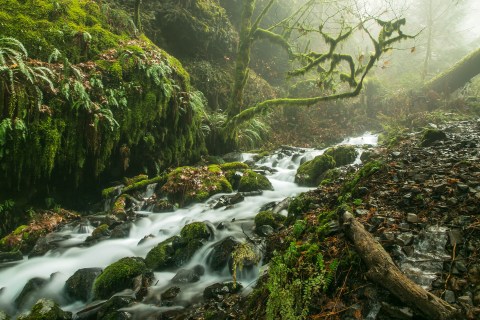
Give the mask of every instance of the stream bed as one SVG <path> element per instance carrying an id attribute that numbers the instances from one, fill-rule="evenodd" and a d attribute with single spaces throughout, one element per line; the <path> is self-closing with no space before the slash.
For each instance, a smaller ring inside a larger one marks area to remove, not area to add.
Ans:
<path id="1" fill-rule="evenodd" d="M 257 165 L 275 169 L 273 173 L 267 173 L 267 177 L 273 185 L 274 191 L 265 191 L 259 195 L 246 196 L 244 201 L 227 208 L 212 209 L 212 204 L 223 194 L 217 194 L 204 203 L 199 203 L 167 213 L 154 213 L 147 211 L 137 212 L 140 217 L 131 225 L 128 238 L 102 241 L 90 246 L 82 245 L 94 229 L 92 225 L 78 223 L 65 226 L 54 234 L 59 239 L 58 248 L 48 252 L 44 256 L 31 258 L 24 257 L 23 261 L 0 264 L 0 309 L 14 316 L 29 309 L 40 298 L 49 298 L 55 300 L 64 310 L 76 313 L 85 308 L 86 303 L 69 301 L 64 294 L 65 281 L 78 270 L 84 268 L 104 268 L 124 257 L 145 257 L 150 250 L 160 242 L 180 233 L 183 226 L 194 221 L 206 222 L 214 234 L 182 269 L 190 269 L 199 265 L 204 267 L 203 275 L 194 283 L 179 284 L 181 291 L 176 299 L 177 305 L 159 307 L 154 304 L 141 304 L 134 310 L 128 310 L 139 319 L 145 318 L 145 312 L 152 313 L 173 308 L 181 308 L 201 299 L 203 290 L 211 284 L 232 280 L 228 266 L 220 271 L 213 271 L 208 266 L 208 260 L 214 245 L 227 237 L 232 237 L 241 242 L 245 241 L 247 235 L 253 235 L 253 217 L 268 203 L 278 203 L 287 198 L 312 189 L 298 186 L 294 181 L 296 171 L 301 162 L 322 154 L 324 150 L 291 148 L 287 150 L 280 150 L 271 155 L 260 160 Z M 154 272 L 155 280 L 149 291 L 150 298 L 172 286 L 171 281 L 179 269 L 166 272 Z M 344 140 L 339 144 L 349 144 L 358 146 L 361 155 L 363 145 L 376 145 L 378 136 L 367 133 L 359 137 Z M 42 279 L 41 286 L 31 288 L 21 310 L 17 310 L 14 303 L 28 282 L 35 278 Z M 258 277 L 261 261 L 257 266 L 239 274 L 239 282 L 245 287 L 250 287 Z M 242 154 L 243 161 L 252 160 L 253 154 Z M 147 188 L 144 198 L 151 197 L 153 188 Z M 148 234 L 153 236 L 141 242 Z M 286 216 L 286 209 L 279 211 Z M 361 163 L 359 155 L 355 163 Z"/>

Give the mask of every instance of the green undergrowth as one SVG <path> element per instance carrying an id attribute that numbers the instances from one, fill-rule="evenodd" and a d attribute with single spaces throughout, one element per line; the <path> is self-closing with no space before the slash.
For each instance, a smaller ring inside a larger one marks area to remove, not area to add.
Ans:
<path id="1" fill-rule="evenodd" d="M 158 175 L 167 167 L 197 161 L 206 151 L 202 121 L 204 114 L 205 99 L 202 94 L 191 89 L 189 76 L 179 61 L 154 45 L 144 36 L 132 37 L 136 31 L 119 20 L 129 15 L 125 12 L 109 8 L 107 2 L 63 0 L 53 1 L 22 1 L 0 0 L 0 24 L 2 35 L 15 37 L 18 41 L 0 37 L 3 58 L 1 66 L 6 66 L 9 72 L 0 74 L 0 187 L 3 197 L 15 197 L 28 189 L 30 196 L 67 198 L 76 201 L 78 190 L 96 192 L 102 182 L 142 173 L 152 176 Z M 135 188 L 133 182 L 125 188 Z"/>

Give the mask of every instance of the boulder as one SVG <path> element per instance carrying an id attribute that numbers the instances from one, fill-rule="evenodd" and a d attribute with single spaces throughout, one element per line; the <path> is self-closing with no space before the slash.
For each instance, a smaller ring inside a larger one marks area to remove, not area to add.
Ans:
<path id="1" fill-rule="evenodd" d="M 19 309 L 25 309 L 25 308 L 29 303 L 30 302 L 31 303 L 36 300 L 30 301 L 36 297 L 32 297 L 35 293 L 35 292 L 42 288 L 48 283 L 48 279 L 40 278 L 36 277 L 31 279 L 26 283 L 18 297 L 16 298 L 14 302 L 15 306 Z"/>
<path id="2" fill-rule="evenodd" d="M 112 297 L 105 303 L 99 308 L 96 319 L 101 320 L 113 320 L 111 319 L 120 320 L 128 320 L 133 319 L 133 315 L 125 311 L 120 310 L 129 306 L 136 301 L 135 300 L 134 297 L 130 296 L 117 295 Z"/>
<path id="3" fill-rule="evenodd" d="M 273 187 L 269 180 L 266 177 L 251 170 L 246 170 L 240 180 L 238 190 L 240 192 L 249 192 L 261 190 L 273 190 Z"/>
<path id="4" fill-rule="evenodd" d="M 38 256 L 42 256 L 52 249 L 54 249 L 58 248 L 58 242 L 63 241 L 69 238 L 69 236 L 57 234 L 55 233 L 51 233 L 43 237 L 39 238 L 36 243 L 32 250 L 29 254 L 29 258 L 35 257 Z"/>
<path id="5" fill-rule="evenodd" d="M 178 287 L 174 286 L 167 289 L 163 294 L 162 292 L 161 297 L 162 301 L 168 300 L 172 300 L 176 298 L 177 296 L 181 291 L 182 290 Z"/>
<path id="6" fill-rule="evenodd" d="M 423 147 L 427 147 L 432 145 L 436 142 L 438 141 L 442 141 L 447 139 L 447 135 L 443 131 L 438 129 L 431 128 L 423 131 L 421 139 L 421 146 Z"/>
<path id="7" fill-rule="evenodd" d="M 129 235 L 132 224 L 129 222 L 118 225 L 111 231 L 110 239 L 118 239 L 127 238 Z"/>
<path id="8" fill-rule="evenodd" d="M 299 167 L 295 176 L 295 182 L 303 186 L 317 186 L 322 179 L 326 171 L 333 168 L 336 166 L 335 160 L 330 156 L 325 154 L 316 157 L 312 160 L 308 161 L 304 163 Z"/>
<path id="9" fill-rule="evenodd" d="M 92 232 L 92 235 L 88 237 L 85 241 L 86 243 L 90 243 L 91 244 L 106 239 L 110 237 L 111 233 L 109 229 L 109 225 L 107 224 L 103 224 L 99 226 Z"/>
<path id="10" fill-rule="evenodd" d="M 92 298 L 93 294 L 92 288 L 95 280 L 102 272 L 102 268 L 84 268 L 78 270 L 66 281 L 65 286 L 65 291 L 69 297 L 75 300 L 88 301 Z"/>
<path id="11" fill-rule="evenodd" d="M 191 269 L 180 269 L 176 274 L 171 280 L 172 283 L 191 283 L 199 281 L 200 277 L 205 273 L 205 269 L 202 265 L 198 265 Z"/>
<path id="12" fill-rule="evenodd" d="M 270 226 L 275 229 L 276 229 L 281 226 L 281 224 L 285 221 L 286 217 L 278 213 L 274 213 L 273 211 L 262 211 L 257 214 L 254 219 L 256 229 L 260 228 L 262 226 L 266 225 Z"/>
<path id="13" fill-rule="evenodd" d="M 171 212 L 175 210 L 175 206 L 169 201 L 165 199 L 161 199 L 156 201 L 152 209 L 152 212 L 155 213 L 162 213 Z"/>
<path id="14" fill-rule="evenodd" d="M 23 259 L 23 255 L 20 251 L 16 250 L 17 251 L 4 252 L 0 252 L 0 263 L 5 262 L 18 261 Z"/>
<path id="15" fill-rule="evenodd" d="M 46 299 L 39 299 L 32 308 L 30 313 L 25 315 L 21 315 L 16 319 L 21 320 L 72 320 L 72 312 L 66 312 L 61 309 L 57 303 L 52 300 Z"/>
<path id="16" fill-rule="evenodd" d="M 342 146 L 337 146 L 326 150 L 324 154 L 332 157 L 336 163 L 336 167 L 338 167 L 350 164 L 354 162 L 358 155 L 358 153 L 354 146 L 348 145 L 340 145 Z"/>
<path id="17" fill-rule="evenodd" d="M 220 271 L 226 267 L 226 266 L 231 264 L 232 256 L 231 256 L 236 246 L 241 242 L 230 236 L 220 241 L 213 246 L 212 250 L 207 259 L 207 264 L 211 269 L 216 271 Z"/>
<path id="18" fill-rule="evenodd" d="M 141 282 L 149 285 L 153 279 L 153 274 L 147 267 L 144 260 L 142 258 L 134 257 L 126 257 L 110 265 L 98 276 L 93 285 L 94 297 L 97 299 L 107 299 L 117 292 L 127 289 L 134 289 L 138 281 L 137 277 L 140 276 L 145 280 Z"/>
<path id="19" fill-rule="evenodd" d="M 241 193 L 237 193 L 234 195 L 226 195 L 222 196 L 216 200 L 217 201 L 213 204 L 213 208 L 216 209 L 226 206 L 233 205 L 243 201 L 245 199 L 243 195 Z"/>

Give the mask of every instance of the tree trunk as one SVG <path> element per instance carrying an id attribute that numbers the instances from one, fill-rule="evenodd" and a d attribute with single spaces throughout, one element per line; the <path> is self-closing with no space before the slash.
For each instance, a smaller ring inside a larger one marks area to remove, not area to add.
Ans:
<path id="1" fill-rule="evenodd" d="M 358 253 L 368 268 L 367 277 L 379 285 L 385 288 L 407 305 L 415 307 L 417 311 L 428 319 L 446 320 L 449 319 L 460 319 L 460 311 L 449 304 L 447 302 L 428 292 L 408 278 L 397 268 L 390 256 L 381 245 L 370 233 L 366 231 L 362 224 L 355 219 L 352 214 L 348 212 L 344 212 L 339 217 L 344 230 L 347 236 L 353 243 Z"/>
<path id="2" fill-rule="evenodd" d="M 135 0 L 134 13 L 134 24 L 140 34 L 142 31 L 141 18 L 140 14 L 141 8 L 142 0 Z"/>
<path id="3" fill-rule="evenodd" d="M 429 0 L 428 7 L 427 30 L 428 28 L 427 44 L 426 53 L 422 75 L 422 81 L 426 81 L 425 80 L 428 74 L 429 67 L 429 63 L 431 59 L 432 52 L 433 22 L 433 0 Z"/>
<path id="4" fill-rule="evenodd" d="M 243 92 L 249 74 L 250 52 L 253 41 L 251 29 L 252 29 L 252 18 L 255 6 L 255 0 L 243 0 L 243 6 L 241 20 L 240 40 L 238 46 L 235 68 L 234 81 L 231 97 L 228 108 L 228 116 L 232 117 L 238 114 L 241 110 L 243 102 Z"/>
<path id="5" fill-rule="evenodd" d="M 426 91 L 432 90 L 439 93 L 450 94 L 462 87 L 471 79 L 480 73 L 480 49 L 477 49 L 465 57 L 448 70 L 440 74 L 425 84 L 424 89 Z"/>

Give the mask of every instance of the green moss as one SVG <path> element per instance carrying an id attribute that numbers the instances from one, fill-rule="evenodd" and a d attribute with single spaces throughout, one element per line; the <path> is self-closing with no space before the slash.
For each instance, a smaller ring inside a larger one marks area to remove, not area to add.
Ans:
<path id="1" fill-rule="evenodd" d="M 151 179 L 142 180 L 138 182 L 135 182 L 122 189 L 122 193 L 125 193 L 144 188 L 149 185 L 152 184 L 157 183 L 164 184 L 166 180 L 166 176 L 164 175 L 160 175 L 162 176 L 158 176 Z"/>
<path id="2" fill-rule="evenodd" d="M 273 190 L 273 187 L 269 180 L 264 176 L 251 170 L 246 170 L 240 180 L 239 184 L 238 191 L 243 192 L 248 192 L 260 190 Z"/>
<path id="3" fill-rule="evenodd" d="M 97 238 L 106 235 L 108 235 L 109 231 L 109 227 L 107 224 L 103 224 L 94 229 L 94 230 L 92 233 L 92 237 Z"/>
<path id="4" fill-rule="evenodd" d="M 249 166 L 247 164 L 240 162 L 231 162 L 229 163 L 221 164 L 220 167 L 222 171 L 237 170 L 244 170 L 249 169 Z"/>
<path id="5" fill-rule="evenodd" d="M 27 315 L 22 315 L 17 318 L 20 320 L 68 320 L 73 318 L 71 312 L 66 312 L 61 309 L 57 303 L 52 300 L 46 299 L 39 299 L 32 308 L 30 313 Z"/>
<path id="6" fill-rule="evenodd" d="M 335 161 L 337 167 L 338 167 L 350 164 L 354 162 L 358 154 L 354 146 L 347 145 L 343 145 L 332 148 L 327 149 L 324 154 L 332 157 Z"/>
<path id="7" fill-rule="evenodd" d="M 126 196 L 124 195 L 120 195 L 115 201 L 111 211 L 114 215 L 118 215 L 123 214 L 125 213 L 126 201 Z"/>
<path id="8" fill-rule="evenodd" d="M 421 146 L 426 147 L 432 145 L 434 142 L 447 139 L 447 138 L 446 134 L 442 131 L 437 129 L 428 128 L 430 129 L 425 129 L 422 134 L 421 141 Z"/>
<path id="9" fill-rule="evenodd" d="M 289 205 L 288 209 L 288 213 L 289 221 L 291 220 L 295 220 L 294 218 L 302 216 L 305 213 L 312 209 L 312 204 L 314 204 L 316 199 L 315 200 L 315 196 L 311 193 L 303 193 L 293 199 Z"/>
<path id="10" fill-rule="evenodd" d="M 114 187 L 107 188 L 102 190 L 102 197 L 106 199 L 110 198 L 115 195 L 118 191 L 119 187 L 118 186 L 114 186 Z"/>
<path id="11" fill-rule="evenodd" d="M 278 213 L 276 214 L 271 211 L 261 211 L 254 217 L 255 226 L 257 229 L 262 226 L 264 225 L 268 225 L 275 229 L 276 229 L 285 221 L 286 217 Z"/>
<path id="12" fill-rule="evenodd" d="M 129 186 L 133 184 L 141 181 L 146 180 L 148 179 L 148 175 L 142 174 L 135 176 L 131 178 L 126 178 L 125 176 L 123 183 L 124 181 L 125 186 Z"/>
<path id="13" fill-rule="evenodd" d="M 351 195 L 354 191 L 359 182 L 368 177 L 374 174 L 383 168 L 383 162 L 379 161 L 372 161 L 367 163 L 350 178 L 348 180 L 342 187 L 341 194 L 338 200 L 342 203 L 350 199 Z"/>
<path id="14" fill-rule="evenodd" d="M 206 240 L 210 237 L 210 233 L 208 229 L 206 224 L 202 222 L 193 222 L 183 227 L 180 234 L 182 238 L 186 240 L 186 241 L 199 240 Z"/>
<path id="15" fill-rule="evenodd" d="M 110 265 L 98 276 L 93 285 L 94 295 L 96 299 L 108 299 L 115 293 L 128 288 L 133 288 L 134 282 L 134 278 L 140 275 L 146 274 L 148 270 L 143 259 L 135 257 L 126 257 Z"/>
<path id="16" fill-rule="evenodd" d="M 326 171 L 333 168 L 336 166 L 335 160 L 330 156 L 325 154 L 316 157 L 312 160 L 304 163 L 298 168 L 295 178 L 295 182 L 300 185 L 309 186 L 317 186 L 322 179 Z"/>
<path id="17" fill-rule="evenodd" d="M 171 247 L 172 238 L 164 241 L 159 244 L 149 251 L 145 259 L 145 262 L 147 267 L 157 271 L 163 270 L 167 268 L 172 266 L 173 262 L 173 256 L 174 252 L 172 246 Z"/>

